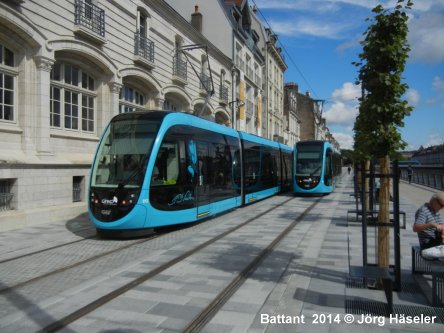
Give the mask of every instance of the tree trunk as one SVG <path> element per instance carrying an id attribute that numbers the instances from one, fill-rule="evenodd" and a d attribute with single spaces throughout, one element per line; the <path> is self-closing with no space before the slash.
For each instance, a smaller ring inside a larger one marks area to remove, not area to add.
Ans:
<path id="1" fill-rule="evenodd" d="M 378 223 L 383 224 L 378 226 L 378 267 L 389 267 L 389 256 L 390 240 L 389 242 L 390 229 L 388 225 L 390 222 L 390 180 L 389 176 L 390 172 L 390 160 L 389 156 L 385 156 L 379 160 L 380 164 L 380 174 L 382 175 L 380 181 L 379 204 Z"/>

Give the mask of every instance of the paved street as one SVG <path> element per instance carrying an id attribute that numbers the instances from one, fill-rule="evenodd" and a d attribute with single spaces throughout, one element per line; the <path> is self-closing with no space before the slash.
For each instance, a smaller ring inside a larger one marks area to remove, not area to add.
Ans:
<path id="1" fill-rule="evenodd" d="M 123 292 L 95 309 L 89 310 L 62 328 L 61 332 L 181 332 L 220 292 L 292 222 L 300 219 L 293 229 L 272 249 L 256 269 L 247 276 L 218 311 L 202 328 L 204 332 L 443 332 L 444 310 L 430 307 L 427 295 L 430 291 L 429 278 L 414 278 L 411 273 L 411 245 L 417 244 L 417 237 L 411 230 L 415 209 L 434 192 L 419 186 L 401 184 L 401 210 L 406 212 L 407 226 L 401 232 L 402 291 L 394 293 L 394 310 L 415 316 L 423 315 L 423 323 L 416 324 L 404 323 L 397 317 L 390 318 L 378 315 L 378 310 L 386 301 L 383 291 L 366 288 L 362 280 L 349 278 L 349 265 L 359 265 L 362 261 L 361 224 L 351 219 L 347 220 L 347 211 L 354 208 L 351 176 L 345 175 L 336 193 L 320 198 L 300 198 L 289 195 L 277 196 L 186 228 L 163 234 L 156 238 L 141 238 L 129 240 L 103 240 L 95 238 L 95 232 L 84 214 L 73 220 L 0 233 L 0 332 L 31 332 L 38 331 L 137 279 L 179 256 L 183 259 Z M 375 227 L 369 227 L 368 253 L 370 262 L 374 262 L 375 244 Z M 189 255 L 188 251 L 237 226 L 237 230 Z M 321 200 L 305 216 L 300 215 L 317 200 Z M 253 222 L 240 227 L 243 222 L 253 217 Z M 436 323 L 425 323 L 425 316 Z M 374 313 L 363 317 L 361 313 Z M 425 284 L 420 289 L 418 282 Z"/>

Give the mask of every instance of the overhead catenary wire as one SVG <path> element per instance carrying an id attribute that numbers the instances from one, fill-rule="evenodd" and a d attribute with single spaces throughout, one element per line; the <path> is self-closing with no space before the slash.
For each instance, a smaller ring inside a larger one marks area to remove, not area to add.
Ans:
<path id="1" fill-rule="evenodd" d="M 318 99 L 318 95 L 317 94 L 303 73 L 297 65 L 295 61 L 293 59 L 291 55 L 280 41 L 279 38 L 277 41 L 282 49 L 288 57 L 288 58 L 305 83 L 313 95 L 314 96 Z M 259 13 L 263 20 L 271 31 L 273 31 L 273 30 L 271 26 L 257 4 L 256 4 L 255 0 L 252 0 L 252 2 L 256 7 L 258 13 Z"/>

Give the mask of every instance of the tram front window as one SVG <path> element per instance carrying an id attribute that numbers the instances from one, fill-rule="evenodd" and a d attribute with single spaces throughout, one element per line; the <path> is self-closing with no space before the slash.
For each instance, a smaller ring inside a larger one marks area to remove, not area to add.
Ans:
<path id="1" fill-rule="evenodd" d="M 299 176 L 308 176 L 312 177 L 315 176 L 320 177 L 322 170 L 322 147 L 313 147 L 307 146 L 309 147 L 302 147 L 298 148 L 297 156 L 296 175 Z"/>
<path id="2" fill-rule="evenodd" d="M 91 187 L 122 188 L 140 188 L 143 181 L 147 161 L 151 152 L 153 143 L 159 127 L 159 123 L 154 121 L 135 119 L 126 119 L 120 121 L 112 122 L 107 129 L 99 148 L 93 169 L 92 183 Z"/>

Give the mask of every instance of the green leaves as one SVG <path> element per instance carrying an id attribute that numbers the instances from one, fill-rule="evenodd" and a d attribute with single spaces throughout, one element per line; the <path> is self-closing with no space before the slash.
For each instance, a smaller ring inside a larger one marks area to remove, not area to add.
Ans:
<path id="1" fill-rule="evenodd" d="M 382 5 L 375 6 L 372 11 L 376 15 L 368 21 L 372 22 L 364 34 L 364 39 L 361 43 L 363 50 L 359 55 L 359 61 L 351 63 L 358 68 L 358 82 L 363 86 L 363 93 L 360 99 L 359 115 L 356 119 L 354 127 L 355 133 L 355 149 L 357 156 L 368 158 L 378 158 L 388 155 L 393 155 L 396 151 L 406 146 L 400 135 L 399 128 L 404 126 L 403 118 L 413 110 L 402 98 L 409 86 L 401 81 L 410 48 L 407 41 L 408 27 L 408 16 L 405 11 L 411 9 L 413 2 L 409 0 L 404 4 L 405 0 L 398 0 L 395 8 L 391 10 L 384 9 Z"/>

